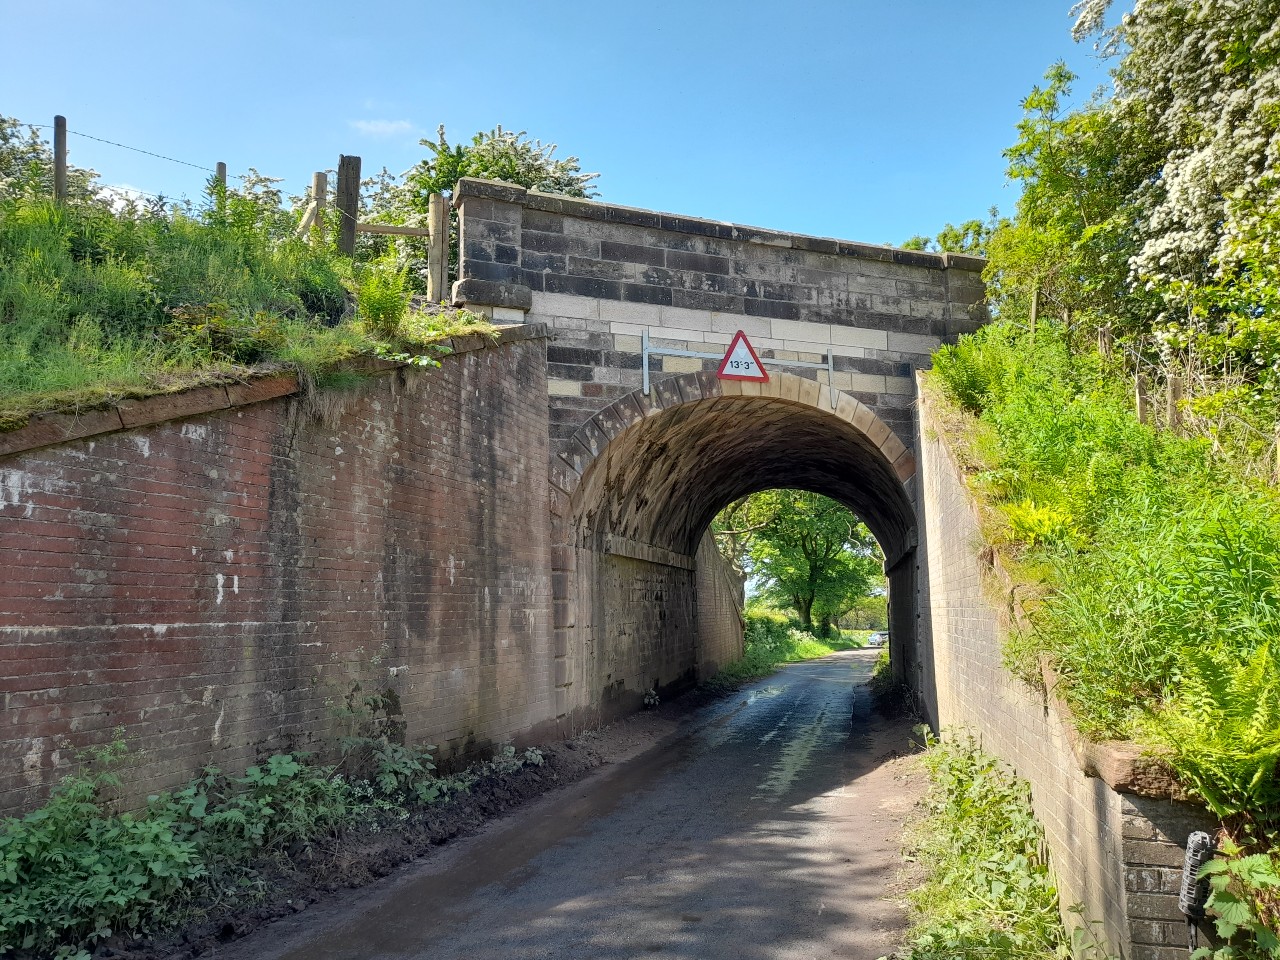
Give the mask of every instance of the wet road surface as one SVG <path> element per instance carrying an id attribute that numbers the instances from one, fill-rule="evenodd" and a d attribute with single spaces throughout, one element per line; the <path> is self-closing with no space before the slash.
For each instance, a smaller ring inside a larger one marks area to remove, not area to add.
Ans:
<path id="1" fill-rule="evenodd" d="M 907 747 L 908 724 L 883 721 L 871 712 L 865 686 L 876 652 L 848 653 L 786 668 L 777 675 L 690 715 L 675 735 L 639 755 L 531 805 L 473 838 L 459 842 L 401 877 L 358 895 L 325 918 L 301 915 L 223 951 L 217 957 L 304 960 L 551 958 L 562 960 L 641 957 L 797 960 L 801 958 L 877 958 L 895 947 L 906 920 L 888 888 L 897 874 L 900 821 L 916 800 L 916 788 L 882 763 Z"/>

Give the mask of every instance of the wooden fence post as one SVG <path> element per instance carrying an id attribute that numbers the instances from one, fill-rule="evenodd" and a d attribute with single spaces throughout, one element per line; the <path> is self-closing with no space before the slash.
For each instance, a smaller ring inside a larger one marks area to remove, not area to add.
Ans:
<path id="1" fill-rule="evenodd" d="M 1177 428 L 1180 424 L 1181 418 L 1180 404 L 1184 396 L 1184 379 L 1180 376 L 1168 376 L 1167 381 L 1166 406 L 1166 419 L 1168 428 L 1172 430 Z"/>
<path id="2" fill-rule="evenodd" d="M 324 236 L 324 214 L 327 203 L 327 196 L 328 178 L 326 173 L 322 171 L 313 172 L 312 189 L 312 200 L 315 205 L 313 243 L 323 242 Z"/>
<path id="3" fill-rule="evenodd" d="M 1111 323 L 1108 323 L 1098 328 L 1098 345 L 1100 354 L 1105 358 L 1111 358 L 1113 347 L 1113 335 Z"/>
<path id="4" fill-rule="evenodd" d="M 361 157 L 357 156 L 340 155 L 338 168 L 335 204 L 339 219 L 339 232 L 338 247 L 340 252 L 354 258 L 359 201 Z"/>
<path id="5" fill-rule="evenodd" d="M 428 225 L 430 232 L 428 247 L 428 275 L 427 296 L 430 303 L 442 303 L 449 297 L 448 288 L 449 229 L 450 219 L 447 201 L 439 194 L 431 194 L 429 198 Z"/>
<path id="6" fill-rule="evenodd" d="M 1150 405 L 1145 375 L 1138 373 L 1135 377 L 1135 400 L 1137 417 L 1140 423 L 1147 424 L 1150 418 Z"/>
<path id="7" fill-rule="evenodd" d="M 66 117 L 57 114 L 54 119 L 54 201 L 65 201 L 67 197 L 67 136 Z"/>
<path id="8" fill-rule="evenodd" d="M 226 212 L 227 166 L 225 162 L 218 161 L 215 165 L 215 180 L 216 184 L 215 197 L 215 205 L 218 216 L 223 217 Z"/>

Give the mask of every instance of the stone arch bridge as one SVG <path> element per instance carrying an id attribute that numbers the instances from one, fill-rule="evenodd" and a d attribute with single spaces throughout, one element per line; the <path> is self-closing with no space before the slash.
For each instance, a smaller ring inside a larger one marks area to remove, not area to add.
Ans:
<path id="1" fill-rule="evenodd" d="M 706 530 L 717 510 L 741 495 L 773 487 L 798 487 L 827 495 L 850 507 L 876 535 L 886 556 L 894 669 L 922 690 L 933 682 L 916 459 L 915 375 L 937 346 L 985 322 L 980 259 L 845 242 L 548 195 L 494 182 L 463 179 L 454 195 L 460 218 L 460 268 L 453 299 L 503 322 L 542 322 L 550 328 L 547 373 L 551 423 L 552 596 L 557 714 L 633 706 L 641 690 L 689 681 L 731 656 L 741 637 Z M 767 385 L 717 380 L 714 361 L 685 356 L 643 356 L 642 334 L 658 349 L 721 353 L 739 328 L 747 333 L 771 373 Z M 648 362 L 652 387 L 643 392 L 643 362 Z"/>

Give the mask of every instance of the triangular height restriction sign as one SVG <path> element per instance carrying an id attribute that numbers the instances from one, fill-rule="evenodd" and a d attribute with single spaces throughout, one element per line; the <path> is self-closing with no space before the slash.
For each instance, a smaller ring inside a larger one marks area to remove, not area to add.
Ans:
<path id="1" fill-rule="evenodd" d="M 717 371 L 717 377 L 721 379 L 760 382 L 768 382 L 769 377 L 743 330 L 738 330 L 735 335 Z"/>

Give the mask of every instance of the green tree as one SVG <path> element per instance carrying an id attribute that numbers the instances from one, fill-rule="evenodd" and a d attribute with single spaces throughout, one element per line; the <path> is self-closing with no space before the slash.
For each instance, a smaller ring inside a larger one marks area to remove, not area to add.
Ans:
<path id="1" fill-rule="evenodd" d="M 424 211 L 431 193 L 451 194 L 458 180 L 465 176 L 504 181 L 542 192 L 585 198 L 597 196 L 592 182 L 599 176 L 595 173 L 582 173 L 577 156 L 556 159 L 557 145 L 529 139 L 525 131 L 515 132 L 505 130 L 499 125 L 493 131 L 476 133 L 469 144 L 449 145 L 444 128 L 441 124 L 435 141 L 424 139 L 420 142 L 432 152 L 405 175 L 405 188 L 409 207 Z"/>
<path id="2" fill-rule="evenodd" d="M 794 609 L 805 629 L 824 632 L 883 581 L 879 548 L 871 534 L 847 508 L 825 496 L 798 490 L 769 490 L 747 496 L 724 508 L 713 527 L 718 544 L 739 570 L 759 583 L 759 594 Z"/>
<path id="3" fill-rule="evenodd" d="M 24 135 L 22 123 L 16 119 L 0 115 L 0 197 L 51 197 L 53 193 L 54 167 L 53 152 L 48 142 L 42 138 L 35 127 L 27 126 Z M 68 164 L 67 177 L 68 197 L 76 202 L 98 198 L 97 172 Z"/>

